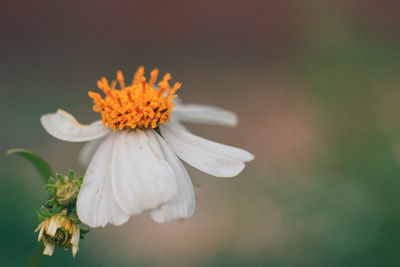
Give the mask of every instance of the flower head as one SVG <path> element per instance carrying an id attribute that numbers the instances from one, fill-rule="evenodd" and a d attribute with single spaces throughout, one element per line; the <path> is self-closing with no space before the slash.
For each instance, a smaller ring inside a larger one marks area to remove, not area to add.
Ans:
<path id="1" fill-rule="evenodd" d="M 117 71 L 117 79 L 120 86 L 119 90 L 116 89 L 117 81 L 113 81 L 110 86 L 108 80 L 104 77 L 98 81 L 98 88 L 104 92 L 105 99 L 100 94 L 90 91 L 89 95 L 93 100 L 95 104 L 93 110 L 101 113 L 103 124 L 112 128 L 120 130 L 127 128 L 131 129 L 140 128 L 154 128 L 163 123 L 170 120 L 170 115 L 175 105 L 172 99 L 176 97 L 175 92 L 181 87 L 181 83 L 175 83 L 172 89 L 168 82 L 171 78 L 171 74 L 166 74 L 162 80 L 158 84 L 158 89 L 155 88 L 155 84 L 158 74 L 158 70 L 154 69 L 151 73 L 148 83 L 144 75 L 144 68 L 140 67 L 134 76 L 132 83 L 128 86 L 125 86 L 124 77 L 121 71 Z"/>
<path id="2" fill-rule="evenodd" d="M 83 147 L 79 160 L 88 166 L 77 200 L 77 213 L 81 221 L 92 227 L 104 226 L 109 223 L 119 225 L 125 223 L 130 216 L 147 210 L 155 222 L 165 222 L 181 218 L 189 218 L 195 211 L 195 199 L 193 185 L 187 172 L 179 158 L 201 171 L 217 177 L 232 177 L 238 175 L 245 167 L 244 163 L 252 160 L 255 156 L 244 150 L 207 140 L 190 133 L 181 123 L 186 121 L 231 126 L 237 125 L 237 118 L 232 112 L 214 107 L 199 105 L 183 105 L 174 100 L 176 91 L 182 86 L 177 82 L 171 89 L 168 83 L 171 77 L 168 73 L 155 87 L 158 70 L 152 70 L 148 83 L 144 76 L 144 70 L 141 66 L 134 76 L 132 84 L 126 87 L 122 72 L 117 72 L 117 79 L 121 89 L 116 89 L 117 81 L 112 81 L 110 85 L 104 77 L 98 82 L 98 86 L 105 94 L 104 98 L 97 93 L 89 92 L 89 96 L 94 100 L 94 111 L 101 113 L 103 119 L 88 125 L 80 125 L 73 116 L 62 110 L 41 117 L 42 126 L 53 136 L 64 141 L 77 142 L 91 141 Z"/>
<path id="3" fill-rule="evenodd" d="M 73 219 L 67 217 L 66 209 L 57 214 L 51 216 L 47 218 L 39 224 L 35 231 L 35 232 L 39 231 L 38 240 L 39 241 L 43 239 L 43 241 L 45 248 L 43 254 L 45 255 L 52 256 L 55 247 L 63 248 L 65 249 L 72 248 L 72 253 L 74 258 L 79 248 L 80 230 L 79 224 L 73 222 Z"/>

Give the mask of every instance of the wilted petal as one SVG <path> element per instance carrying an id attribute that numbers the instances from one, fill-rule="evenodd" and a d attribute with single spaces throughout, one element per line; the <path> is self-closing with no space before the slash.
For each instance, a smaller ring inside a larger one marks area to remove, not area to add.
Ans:
<path id="1" fill-rule="evenodd" d="M 71 244 L 75 246 L 78 246 L 80 238 L 80 228 L 78 224 L 73 224 L 73 229 L 72 233 Z"/>
<path id="2" fill-rule="evenodd" d="M 74 245 L 72 248 L 72 252 L 74 258 L 75 257 L 78 251 L 79 247 Z"/>
<path id="3" fill-rule="evenodd" d="M 56 113 L 46 114 L 41 117 L 41 122 L 46 131 L 51 135 L 61 140 L 73 142 L 81 142 L 93 140 L 104 136 L 112 130 L 109 128 L 104 126 L 101 121 L 96 121 L 89 125 L 83 125 L 78 122 L 72 115 L 63 110 L 59 109 Z"/>
<path id="4" fill-rule="evenodd" d="M 161 223 L 166 222 L 177 219 L 183 218 L 187 218 L 193 215 L 195 208 L 195 195 L 192 183 L 190 178 L 185 168 L 181 162 L 169 147 L 167 143 L 158 135 L 157 136 L 159 141 L 166 159 L 172 168 L 178 185 L 178 192 L 176 196 L 170 201 L 163 205 L 159 209 L 153 210 L 150 214 L 154 221 Z"/>
<path id="5" fill-rule="evenodd" d="M 40 230 L 38 236 L 38 242 L 42 239 L 44 231 L 44 227 L 45 228 L 43 221 L 35 230 L 36 233 L 40 228 Z"/>
<path id="6" fill-rule="evenodd" d="M 255 157 L 245 150 L 217 143 L 194 135 L 180 127 L 174 127 L 175 123 L 168 123 L 168 124 L 160 126 L 161 133 L 167 142 L 181 159 L 196 168 L 206 173 L 219 177 L 231 177 L 235 176 L 241 172 L 245 166 L 244 163 L 251 160 Z"/>
<path id="7" fill-rule="evenodd" d="M 52 236 L 53 238 L 56 233 L 58 228 L 57 225 L 56 221 L 53 216 L 50 220 L 49 226 L 48 227 L 46 233 L 51 236 Z"/>
<path id="8" fill-rule="evenodd" d="M 54 252 L 55 246 L 54 244 L 49 243 L 45 243 L 45 248 L 43 252 L 43 255 L 52 256 Z"/>

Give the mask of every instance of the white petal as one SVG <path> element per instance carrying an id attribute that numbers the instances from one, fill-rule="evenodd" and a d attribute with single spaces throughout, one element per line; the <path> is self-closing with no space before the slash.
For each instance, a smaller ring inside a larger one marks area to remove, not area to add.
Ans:
<path id="1" fill-rule="evenodd" d="M 118 133 L 116 132 L 111 134 L 101 143 L 94 156 L 86 172 L 80 192 L 77 201 L 77 212 L 79 217 L 82 222 L 92 227 L 104 226 L 108 223 L 119 225 L 125 223 L 129 218 L 129 214 L 124 213 L 117 204 L 112 192 L 111 173 L 111 167 L 113 159 L 113 150 L 114 140 L 118 137 Z"/>
<path id="2" fill-rule="evenodd" d="M 55 237 L 53 236 L 55 235 L 58 228 L 57 229 L 57 224 L 53 216 L 52 219 L 50 221 L 47 231 L 46 231 L 48 235 Z"/>
<path id="3" fill-rule="evenodd" d="M 75 246 L 78 246 L 80 238 L 80 229 L 79 225 L 75 224 L 73 224 L 73 229 L 72 233 L 71 244 Z"/>
<path id="4" fill-rule="evenodd" d="M 220 108 L 212 106 L 201 105 L 195 104 L 178 104 L 176 106 L 171 114 L 171 118 L 179 121 L 183 121 L 197 123 L 212 124 L 226 126 L 236 126 L 238 121 L 237 116 L 233 112 Z"/>
<path id="5" fill-rule="evenodd" d="M 156 137 L 157 133 L 153 129 L 145 130 L 137 129 L 133 131 L 122 131 L 116 140 L 114 146 L 114 155 L 112 165 L 112 186 L 115 197 L 119 206 L 126 213 L 131 214 L 136 214 L 148 209 L 153 209 L 171 200 L 177 194 L 177 183 L 172 168 L 165 159 L 159 143 Z"/>
<path id="6" fill-rule="evenodd" d="M 72 248 L 72 252 L 74 258 L 75 257 L 78 251 L 79 247 L 74 245 Z"/>
<path id="7" fill-rule="evenodd" d="M 45 248 L 43 252 L 43 255 L 52 256 L 54 252 L 55 247 L 54 244 L 49 243 L 45 243 Z"/>
<path id="8" fill-rule="evenodd" d="M 93 140 L 104 136 L 111 131 L 111 129 L 103 125 L 101 121 L 96 121 L 89 125 L 83 125 L 76 121 L 76 119 L 70 114 L 63 110 L 59 109 L 56 113 L 46 114 L 41 117 L 41 122 L 46 131 L 51 135 L 61 140 L 73 142 L 81 142 Z"/>
<path id="9" fill-rule="evenodd" d="M 161 133 L 167 142 L 181 159 L 196 168 L 206 173 L 219 177 L 230 177 L 235 176 L 243 170 L 245 162 L 252 160 L 255 156 L 244 150 L 210 141 L 194 135 L 180 127 L 175 127 L 175 123 L 170 123 L 160 126 Z"/>
<path id="10" fill-rule="evenodd" d="M 40 227 L 40 231 L 38 235 L 38 241 L 39 241 L 41 240 L 43 236 L 44 230 L 45 226 L 44 228 L 44 223 L 42 223 L 38 226 L 42 226 Z M 36 232 L 39 228 L 38 228 L 34 231 Z"/>
<path id="11" fill-rule="evenodd" d="M 99 146 L 104 139 L 105 138 L 101 138 L 91 141 L 88 142 L 84 144 L 78 156 L 78 161 L 82 166 L 87 167 L 92 159 Z"/>
<path id="12" fill-rule="evenodd" d="M 190 178 L 184 166 L 172 151 L 169 147 L 167 143 L 158 135 L 157 135 L 163 151 L 166 158 L 173 170 L 178 184 L 178 192 L 176 196 L 170 201 L 162 206 L 158 209 L 152 211 L 150 214 L 154 221 L 161 223 L 166 222 L 177 219 L 183 218 L 187 218 L 193 215 L 195 208 L 195 195 L 192 183 Z"/>

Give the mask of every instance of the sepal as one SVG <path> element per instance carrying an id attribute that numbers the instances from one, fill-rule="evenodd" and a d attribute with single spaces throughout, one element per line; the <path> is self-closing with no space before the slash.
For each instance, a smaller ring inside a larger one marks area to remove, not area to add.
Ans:
<path id="1" fill-rule="evenodd" d="M 73 170 L 69 170 L 67 176 L 68 176 L 68 180 L 71 181 L 74 179 L 75 179 L 76 175 L 74 171 Z"/>
<path id="2" fill-rule="evenodd" d="M 57 179 L 60 183 L 64 183 L 65 181 L 65 177 L 62 175 L 58 173 L 56 175 Z"/>
<path id="3" fill-rule="evenodd" d="M 55 193 L 57 189 L 57 185 L 55 184 L 47 184 L 46 186 L 45 184 L 45 189 L 48 193 L 52 195 L 53 194 Z"/>
<path id="4" fill-rule="evenodd" d="M 45 205 L 51 208 L 53 208 L 55 204 L 56 205 L 57 204 L 56 199 L 53 197 L 46 201 Z"/>

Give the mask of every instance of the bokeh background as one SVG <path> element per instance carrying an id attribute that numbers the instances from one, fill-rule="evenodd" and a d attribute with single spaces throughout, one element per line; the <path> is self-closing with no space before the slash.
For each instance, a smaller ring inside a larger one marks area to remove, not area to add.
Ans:
<path id="1" fill-rule="evenodd" d="M 99 118 L 86 91 L 96 89 L 96 82 L 101 76 L 114 77 L 116 70 L 122 69 L 128 78 L 141 64 L 148 68 L 158 67 L 161 73 L 170 72 L 174 80 L 184 82 L 179 94 L 184 102 L 216 105 L 235 111 L 241 121 L 236 129 L 201 125 L 187 125 L 194 133 L 214 140 L 244 148 L 257 156 L 237 178 L 215 179 L 188 166 L 191 176 L 197 184 L 197 211 L 190 219 L 164 224 L 154 223 L 147 214 L 136 216 L 123 226 L 92 230 L 81 243 L 79 255 L 73 260 L 70 251 L 56 250 L 54 256 L 43 261 L 44 266 L 98 265 L 104 266 L 400 266 L 400 45 L 400 6 L 397 1 L 366 0 L 308 1 L 263 0 L 257 1 L 98 1 L 2 1 L 0 12 L 0 61 L 1 89 L 0 106 L 1 136 L 0 151 L 4 154 L 7 149 L 19 147 L 31 150 L 45 158 L 57 172 L 66 173 L 71 167 L 84 174 L 75 157 L 83 144 L 63 142 L 50 137 L 39 124 L 40 115 L 62 108 L 74 114 L 79 121 L 87 123 Z M 1 175 L 0 266 L 18 266 L 43 260 L 35 258 L 42 246 L 37 243 L 35 212 L 46 197 L 40 177 L 28 163 L 16 156 L 4 157 L 0 161 Z"/>

